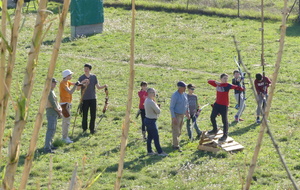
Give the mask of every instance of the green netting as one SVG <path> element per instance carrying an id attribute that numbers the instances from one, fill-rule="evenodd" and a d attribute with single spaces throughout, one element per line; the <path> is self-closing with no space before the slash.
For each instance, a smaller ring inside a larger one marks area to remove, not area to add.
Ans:
<path id="1" fill-rule="evenodd" d="M 103 5 L 103 0 L 72 0 L 71 3 L 70 7 L 71 17 L 71 26 L 77 26 L 95 24 L 102 23 L 104 22 Z"/>

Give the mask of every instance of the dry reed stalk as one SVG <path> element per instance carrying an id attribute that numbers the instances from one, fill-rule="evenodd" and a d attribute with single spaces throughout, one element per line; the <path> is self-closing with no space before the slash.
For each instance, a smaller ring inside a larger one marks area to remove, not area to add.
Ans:
<path id="1" fill-rule="evenodd" d="M 120 185 L 123 172 L 124 162 L 125 153 L 126 149 L 128 136 L 130 121 L 130 113 L 132 105 L 132 101 L 134 84 L 134 74 L 135 76 L 134 69 L 134 53 L 135 43 L 134 45 L 135 39 L 135 17 L 136 13 L 135 6 L 135 0 L 132 0 L 132 20 L 131 29 L 130 58 L 130 72 L 128 93 L 127 106 L 125 115 L 125 119 L 122 125 L 122 135 L 121 139 L 120 156 L 119 164 L 118 169 L 117 176 L 114 188 L 116 190 L 120 189 Z"/>
<path id="2" fill-rule="evenodd" d="M 6 120 L 2 117 L 3 115 L 3 108 L 5 89 L 4 83 L 5 79 L 5 74 L 6 56 L 6 45 L 3 40 L 4 39 L 6 39 L 6 28 L 7 20 L 6 22 L 7 16 L 6 18 L 7 12 L 7 0 L 2 0 L 2 6 L 1 25 L 1 31 L 3 39 L 1 41 L 1 54 L 0 73 L 0 116 L 0 160 L 2 156 L 1 151 L 2 153 L 2 142 L 5 126 L 4 120 Z"/>
<path id="3" fill-rule="evenodd" d="M 78 163 L 76 163 L 75 166 L 72 176 L 70 183 L 69 190 L 71 190 L 75 189 L 77 183 L 76 180 L 77 175 Z"/>
<path id="4" fill-rule="evenodd" d="M 32 162 L 34 157 L 34 153 L 36 146 L 40 129 L 42 126 L 43 118 L 43 114 L 46 107 L 47 99 L 48 96 L 50 91 L 51 86 L 51 82 L 54 74 L 56 63 L 57 58 L 60 47 L 66 19 L 70 3 L 70 0 L 65 0 L 63 6 L 62 12 L 59 19 L 59 26 L 58 31 L 53 49 L 51 59 L 48 70 L 48 72 L 46 80 L 40 101 L 40 104 L 38 112 L 36 116 L 35 123 L 30 144 L 29 150 L 26 157 L 24 167 L 22 179 L 22 181 L 25 180 L 22 183 L 22 187 L 20 185 L 20 189 L 24 189 L 23 187 L 25 187 L 27 182 L 30 171 L 31 165 L 32 167 Z"/>
<path id="5" fill-rule="evenodd" d="M 41 0 L 39 3 L 38 13 L 37 16 L 36 21 L 31 47 L 28 58 L 27 66 L 25 76 L 24 78 L 23 91 L 24 94 L 28 94 L 27 97 L 27 103 L 29 103 L 30 96 L 28 95 L 32 93 L 33 82 L 35 74 L 36 63 L 37 63 L 41 43 L 43 38 L 42 37 L 44 25 L 48 13 L 45 11 L 47 7 L 48 0 Z M 26 189 L 26 186 L 29 174 L 30 173 L 31 163 L 26 161 L 32 159 L 34 150 L 35 150 L 35 145 L 30 144 L 30 146 L 27 154 L 26 157 L 21 183 L 19 189 Z M 32 136 L 31 141 L 35 139 L 34 137 L 37 133 L 33 133 Z"/>
<path id="6" fill-rule="evenodd" d="M 285 35 L 286 33 L 286 17 L 288 12 L 287 9 L 287 0 L 284 0 L 284 8 L 283 12 L 281 28 L 280 41 L 279 50 L 277 56 L 274 73 L 273 72 L 272 84 L 270 88 L 270 91 L 269 96 L 267 101 L 267 105 L 264 112 L 264 115 L 257 142 L 252 159 L 246 181 L 245 188 L 243 189 L 247 190 L 250 189 L 252 178 L 256 165 L 258 156 L 262 143 L 264 132 L 267 125 L 267 119 L 269 115 L 270 110 L 273 97 L 277 80 L 278 75 L 283 52 Z"/>
<path id="7" fill-rule="evenodd" d="M 49 176 L 48 187 L 47 185 L 48 189 L 48 190 L 52 189 L 51 188 L 53 176 L 53 159 L 51 154 L 50 156 L 50 160 L 49 163 L 50 161 L 49 166 Z"/>
<path id="8" fill-rule="evenodd" d="M 9 96 L 9 91 L 11 86 L 12 80 L 12 74 L 15 63 L 17 47 L 18 35 L 20 25 L 21 15 L 22 9 L 24 2 L 23 0 L 18 0 L 17 5 L 15 12 L 15 17 L 12 29 L 10 45 L 11 51 L 8 57 L 8 58 L 5 82 L 7 89 L 5 92 L 3 104 L 3 111 L 1 116 L 3 120 L 2 120 L 5 126 L 6 119 L 7 107 Z M 19 155 L 19 142 L 15 138 L 11 138 L 9 143 L 8 156 L 8 162 L 6 166 L 6 170 L 4 178 L 2 182 L 2 188 L 5 189 L 13 189 L 14 177 L 18 161 Z M 21 112 L 20 117 L 25 117 L 24 102 L 20 102 L 19 107 L 22 111 Z M 25 125 L 24 120 L 20 120 L 22 121 L 16 121 L 15 126 L 16 129 L 20 126 Z M 13 133 L 13 137 L 16 136 Z M 24 97 L 21 98 L 24 100 Z M 18 118 L 18 114 L 17 117 L 15 118 Z M 14 132 L 16 132 L 15 129 Z"/>

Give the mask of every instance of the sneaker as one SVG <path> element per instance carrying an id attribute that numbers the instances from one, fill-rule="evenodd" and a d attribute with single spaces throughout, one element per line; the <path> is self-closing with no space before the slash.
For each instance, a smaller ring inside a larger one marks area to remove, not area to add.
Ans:
<path id="1" fill-rule="evenodd" d="M 91 134 L 96 134 L 96 131 L 90 131 Z"/>
<path id="2" fill-rule="evenodd" d="M 257 124 L 260 124 L 261 122 L 259 118 L 257 118 L 256 121 Z"/>
<path id="3" fill-rule="evenodd" d="M 199 133 L 196 137 L 197 140 L 199 140 L 201 136 L 202 133 L 203 132 Z"/>
<path id="4" fill-rule="evenodd" d="M 64 141 L 64 142 L 68 144 L 73 143 L 72 139 L 71 141 L 69 137 L 66 138 L 62 140 Z"/>
<path id="5" fill-rule="evenodd" d="M 168 154 L 164 152 L 162 152 L 157 155 L 159 156 L 164 156 L 162 157 L 168 156 Z"/>
<path id="6" fill-rule="evenodd" d="M 244 119 L 239 118 L 235 117 L 235 121 L 237 122 L 240 121 L 244 121 Z"/>
<path id="7" fill-rule="evenodd" d="M 181 148 L 179 147 L 173 147 L 173 149 L 179 151 L 177 152 L 182 152 Z"/>
<path id="8" fill-rule="evenodd" d="M 56 152 L 51 149 L 45 149 L 44 152 L 47 153 L 56 154 L 54 153 Z"/>
<path id="9" fill-rule="evenodd" d="M 225 142 L 227 138 L 227 136 L 223 135 L 222 137 L 218 139 L 218 142 Z"/>
<path id="10" fill-rule="evenodd" d="M 209 136 L 212 135 L 216 135 L 218 131 L 216 130 L 211 130 L 207 132 L 208 137 Z"/>
<path id="11" fill-rule="evenodd" d="M 156 152 L 148 152 L 147 155 L 151 156 L 152 155 L 156 155 Z"/>

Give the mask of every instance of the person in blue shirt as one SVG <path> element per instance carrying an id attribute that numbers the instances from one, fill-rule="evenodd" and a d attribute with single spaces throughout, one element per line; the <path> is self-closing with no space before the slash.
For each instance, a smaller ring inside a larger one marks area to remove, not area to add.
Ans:
<path id="1" fill-rule="evenodd" d="M 179 152 L 183 151 L 180 148 L 179 141 L 180 141 L 179 137 L 180 137 L 183 124 L 183 121 L 185 114 L 188 119 L 190 119 L 190 116 L 188 103 L 187 94 L 185 93 L 186 89 L 186 85 L 187 84 L 182 81 L 177 82 L 178 91 L 174 92 L 171 98 L 170 109 L 172 120 L 172 127 L 173 145 L 173 149 L 178 150 Z"/>

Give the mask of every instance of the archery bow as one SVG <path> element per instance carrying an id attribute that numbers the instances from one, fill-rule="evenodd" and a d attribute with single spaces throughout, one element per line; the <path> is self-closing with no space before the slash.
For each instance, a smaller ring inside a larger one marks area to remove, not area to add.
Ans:
<path id="1" fill-rule="evenodd" d="M 105 95 L 105 101 L 104 106 L 102 110 L 102 114 L 99 116 L 99 120 L 95 128 L 96 130 L 96 128 L 100 123 L 103 118 L 104 116 L 105 118 L 105 113 L 108 107 L 109 101 L 108 103 L 109 99 L 109 94 L 108 89 L 109 88 L 105 87 L 105 93 L 106 97 Z"/>
<path id="2" fill-rule="evenodd" d="M 243 73 L 241 67 L 242 61 L 240 53 L 240 50 L 238 48 L 237 42 L 234 35 L 233 37 L 232 35 L 236 49 L 238 55 L 238 59 L 237 61 L 235 56 L 234 59 L 234 60 L 238 68 L 238 70 L 241 76 L 241 80 L 240 83 L 242 84 L 242 88 L 245 89 L 245 85 L 244 81 L 245 73 Z M 238 101 L 239 109 L 243 110 L 245 105 L 246 95 L 245 90 L 242 91 L 243 95 L 243 105 L 240 105 L 241 101 L 241 93 L 239 90 L 239 99 Z M 240 116 L 241 115 L 238 115 L 238 121 Z"/>

